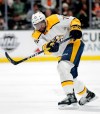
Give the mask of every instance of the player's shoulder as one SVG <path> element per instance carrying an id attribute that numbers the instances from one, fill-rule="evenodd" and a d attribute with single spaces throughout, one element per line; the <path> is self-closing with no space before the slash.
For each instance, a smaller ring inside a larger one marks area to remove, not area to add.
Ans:
<path id="1" fill-rule="evenodd" d="M 42 33 L 39 31 L 33 31 L 32 36 L 35 40 L 38 40 L 40 37 Z"/>
<path id="2" fill-rule="evenodd" d="M 77 25 L 77 24 L 81 26 L 81 23 L 79 19 L 75 17 L 71 22 L 71 25 Z"/>
<path id="3" fill-rule="evenodd" d="M 55 25 L 59 23 L 60 21 L 58 17 L 58 14 L 54 14 L 46 18 L 46 20 L 48 24 L 49 28 L 51 28 Z"/>

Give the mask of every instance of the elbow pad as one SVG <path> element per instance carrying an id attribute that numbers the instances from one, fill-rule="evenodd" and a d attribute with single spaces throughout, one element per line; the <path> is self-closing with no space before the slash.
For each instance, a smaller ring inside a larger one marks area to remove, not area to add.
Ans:
<path id="1" fill-rule="evenodd" d="M 80 39 L 82 36 L 81 28 L 81 24 L 79 20 L 76 18 L 72 20 L 70 27 L 70 36 L 71 36 L 75 39 Z"/>

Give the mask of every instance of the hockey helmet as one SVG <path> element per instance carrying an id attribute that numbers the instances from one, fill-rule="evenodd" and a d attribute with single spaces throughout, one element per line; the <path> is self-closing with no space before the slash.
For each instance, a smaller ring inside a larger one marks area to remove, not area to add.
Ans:
<path id="1" fill-rule="evenodd" d="M 45 15 L 41 12 L 38 12 L 32 15 L 32 24 L 35 29 L 36 29 L 36 25 L 39 23 L 43 21 L 46 21 L 46 19 Z"/>

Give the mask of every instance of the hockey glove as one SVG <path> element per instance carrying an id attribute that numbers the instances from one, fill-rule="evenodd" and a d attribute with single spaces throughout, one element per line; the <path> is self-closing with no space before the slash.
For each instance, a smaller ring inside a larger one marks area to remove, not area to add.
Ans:
<path id="1" fill-rule="evenodd" d="M 57 52 L 59 49 L 59 43 L 55 42 L 49 42 L 46 47 L 51 49 L 47 50 L 50 52 Z"/>

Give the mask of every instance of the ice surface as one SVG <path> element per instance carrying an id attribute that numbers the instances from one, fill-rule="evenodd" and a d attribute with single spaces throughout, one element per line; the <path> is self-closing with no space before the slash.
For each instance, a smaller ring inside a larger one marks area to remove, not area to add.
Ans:
<path id="1" fill-rule="evenodd" d="M 15 66 L 10 63 L 0 64 L 0 114 L 69 114 L 67 113 L 74 114 L 72 113 L 79 114 L 87 114 L 90 112 L 91 114 L 95 114 L 99 113 L 100 114 L 100 61 L 81 61 L 79 68 L 79 79 L 84 82 L 89 89 L 96 93 L 99 98 L 96 100 L 90 103 L 85 106 L 79 107 L 79 109 L 73 109 L 75 110 L 70 109 L 66 110 L 59 110 L 57 106 L 57 103 L 65 97 L 64 93 L 60 84 L 60 79 L 57 70 L 56 65 L 57 67 L 57 62 L 42 62 L 26 63 L 22 63 L 16 66 Z"/>

